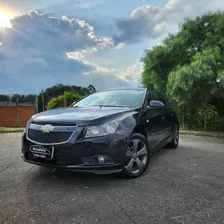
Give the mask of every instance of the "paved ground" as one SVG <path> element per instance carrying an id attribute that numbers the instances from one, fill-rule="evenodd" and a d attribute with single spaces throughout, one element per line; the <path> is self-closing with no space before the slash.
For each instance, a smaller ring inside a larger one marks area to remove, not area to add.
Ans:
<path id="1" fill-rule="evenodd" d="M 61 224 L 80 223 L 104 223 L 126 223 L 130 224 L 157 223 L 224 223 L 224 139 L 219 139 L 182 136 L 179 149 L 175 150 L 162 149 L 153 156 L 150 167 L 145 175 L 138 179 L 126 180 L 120 178 L 115 175 L 99 176 L 88 174 L 80 174 L 35 166 L 27 164 L 20 159 L 20 134 L 0 134 L 0 223 L 16 224 L 47 223 Z"/>

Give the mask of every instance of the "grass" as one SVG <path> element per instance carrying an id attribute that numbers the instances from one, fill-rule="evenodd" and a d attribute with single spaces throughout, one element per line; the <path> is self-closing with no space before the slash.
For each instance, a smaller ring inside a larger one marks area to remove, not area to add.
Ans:
<path id="1" fill-rule="evenodd" d="M 224 132 L 222 131 L 201 131 L 185 130 L 180 130 L 180 134 L 185 135 L 189 135 L 202 136 L 217 137 L 224 138 Z"/>
<path id="2" fill-rule="evenodd" d="M 0 132 L 22 132 L 25 128 L 26 127 L 0 127 Z"/>

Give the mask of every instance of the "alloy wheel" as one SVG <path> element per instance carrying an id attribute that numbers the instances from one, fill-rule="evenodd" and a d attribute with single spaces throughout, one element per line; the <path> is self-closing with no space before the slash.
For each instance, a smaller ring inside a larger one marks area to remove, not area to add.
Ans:
<path id="1" fill-rule="evenodd" d="M 142 171 L 145 167 L 147 163 L 147 158 L 148 160 L 147 153 L 148 153 L 147 148 L 144 142 L 139 139 L 134 139 L 130 141 L 126 156 L 125 166 L 124 167 L 126 171 L 130 174 L 136 174 Z"/>

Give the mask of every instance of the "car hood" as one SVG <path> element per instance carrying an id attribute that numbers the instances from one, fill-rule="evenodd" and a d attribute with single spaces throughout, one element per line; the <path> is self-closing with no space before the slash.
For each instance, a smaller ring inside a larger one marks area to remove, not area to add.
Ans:
<path id="1" fill-rule="evenodd" d="M 87 125 L 91 125 L 106 121 L 111 119 L 115 119 L 121 116 L 129 115 L 137 113 L 136 109 L 124 108 L 114 108 L 110 107 L 86 108 L 77 107 L 75 108 L 64 108 L 51 110 L 43 112 L 40 113 L 33 116 L 32 120 L 33 122 L 46 123 L 56 123 L 67 124 L 65 123 L 74 124 L 72 123 L 80 125 L 78 126 Z"/>

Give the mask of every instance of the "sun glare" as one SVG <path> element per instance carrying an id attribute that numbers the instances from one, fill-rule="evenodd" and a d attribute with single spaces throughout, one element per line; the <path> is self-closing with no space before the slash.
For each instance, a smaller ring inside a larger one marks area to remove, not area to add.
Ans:
<path id="1" fill-rule="evenodd" d="M 10 21 L 10 17 L 5 14 L 2 12 L 0 12 L 0 29 L 6 27 L 11 28 L 12 26 Z"/>

